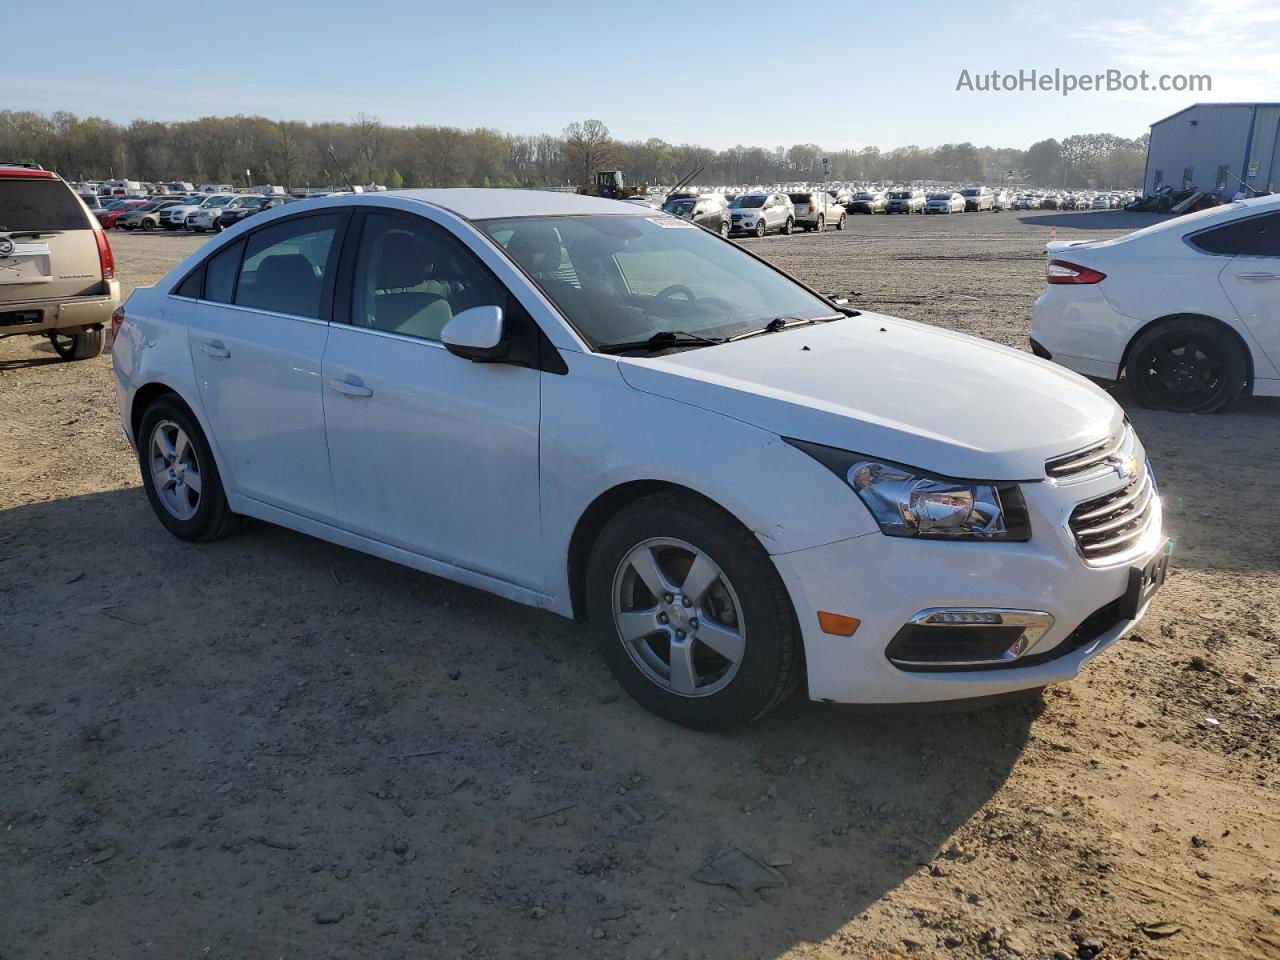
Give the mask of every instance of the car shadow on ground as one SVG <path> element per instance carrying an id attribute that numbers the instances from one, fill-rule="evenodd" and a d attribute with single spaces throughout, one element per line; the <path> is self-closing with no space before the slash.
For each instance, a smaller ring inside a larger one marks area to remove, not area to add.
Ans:
<path id="1" fill-rule="evenodd" d="M 1169 215 L 1119 210 L 1066 211 L 1035 213 L 1027 213 L 1018 217 L 1019 222 L 1032 226 L 1045 227 L 1060 227 L 1086 231 L 1137 230 L 1169 219 Z"/>
<path id="2" fill-rule="evenodd" d="M 0 941 L 26 955 L 126 955 L 141 935 L 157 955 L 177 956 L 199 944 L 215 956 L 411 956 L 562 957 L 593 949 L 609 957 L 773 957 L 797 943 L 829 937 L 914 873 L 928 870 L 1008 776 L 1027 743 L 1039 700 L 957 714 L 836 708 L 794 699 L 761 722 L 730 735 L 697 734 L 657 720 L 623 696 L 594 651 L 585 626 L 261 523 L 219 543 L 193 547 L 165 534 L 136 488 L 16 507 L 0 513 L 0 702 L 0 818 L 8 827 L 0 858 L 11 900 L 0 918 Z M 743 895 L 692 875 L 729 846 L 776 865 L 787 886 Z"/>
<path id="3" fill-rule="evenodd" d="M 64 362 L 55 352 L 52 345 L 45 336 L 32 341 L 32 350 L 40 356 L 24 356 L 6 359 L 0 359 L 0 374 L 5 371 L 36 367 Z"/>

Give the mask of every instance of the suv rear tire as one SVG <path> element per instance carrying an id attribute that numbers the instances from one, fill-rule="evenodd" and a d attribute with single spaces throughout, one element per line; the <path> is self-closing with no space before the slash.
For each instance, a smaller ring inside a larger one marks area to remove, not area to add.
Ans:
<path id="1" fill-rule="evenodd" d="M 104 349 L 105 331 L 102 327 L 95 330 L 82 330 L 73 334 L 66 334 L 59 331 L 50 332 L 49 338 L 54 350 L 63 360 L 74 361 L 91 359 L 100 355 Z"/>

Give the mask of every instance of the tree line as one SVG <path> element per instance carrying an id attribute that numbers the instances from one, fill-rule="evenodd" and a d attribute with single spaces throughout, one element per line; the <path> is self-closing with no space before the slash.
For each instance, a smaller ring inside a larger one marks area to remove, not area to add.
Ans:
<path id="1" fill-rule="evenodd" d="M 71 113 L 0 110 L 0 160 L 36 162 L 70 179 L 180 180 L 248 185 L 269 183 L 287 186 L 384 183 L 389 187 L 505 186 L 560 187 L 590 182 L 598 169 L 622 169 L 629 183 L 671 184 L 700 166 L 699 184 L 746 184 L 824 180 L 823 158 L 829 161 L 829 179 L 902 182 L 923 179 L 998 184 L 1008 181 L 1047 187 L 1133 187 L 1141 184 L 1148 136 L 1131 140 L 1110 134 L 1090 134 L 1038 141 L 1025 150 L 968 143 L 827 151 L 812 142 L 771 148 L 739 145 L 722 150 L 652 138 L 644 141 L 616 141 L 604 123 L 595 119 L 569 124 L 560 134 L 514 135 L 487 128 L 464 129 L 438 126 L 389 127 L 370 114 L 358 114 L 349 122 L 302 123 L 249 116 L 208 117 L 180 122 L 135 121 L 127 125 Z"/>

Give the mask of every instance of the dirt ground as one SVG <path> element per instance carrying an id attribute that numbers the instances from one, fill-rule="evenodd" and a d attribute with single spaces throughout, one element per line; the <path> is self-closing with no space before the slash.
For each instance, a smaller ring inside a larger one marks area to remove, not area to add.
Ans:
<path id="1" fill-rule="evenodd" d="M 958 713 L 831 707 L 794 699 L 761 723 L 731 735 L 697 734 L 663 723 L 622 696 L 579 625 L 261 523 L 217 545 L 189 546 L 167 535 L 151 514 L 118 422 L 109 358 L 61 364 L 43 341 L 10 338 L 0 348 L 0 958 L 648 958 L 1021 957 L 1280 958 L 1280 527 L 1273 490 L 1280 473 L 1280 402 L 1256 401 L 1229 415 L 1207 418 L 1155 414 L 1125 403 L 1155 463 L 1177 547 L 1173 575 L 1137 632 L 1044 699 Z M 1127 213 L 856 217 L 845 232 L 747 242 L 802 278 L 864 306 L 1023 346 L 1051 225 L 1061 238 L 1098 236 L 1135 224 Z M 692 875 L 731 844 L 777 862 L 787 884 L 746 898 Z M 112 235 L 125 285 L 155 282 L 199 237 Z"/>

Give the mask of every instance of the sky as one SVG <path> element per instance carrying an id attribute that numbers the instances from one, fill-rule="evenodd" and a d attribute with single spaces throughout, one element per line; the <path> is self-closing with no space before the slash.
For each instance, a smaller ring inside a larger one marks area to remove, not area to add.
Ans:
<path id="1" fill-rule="evenodd" d="M 138 118 L 171 121 L 243 113 L 279 120 L 344 121 L 363 111 L 394 125 L 484 126 L 513 134 L 557 133 L 574 120 L 601 118 L 617 139 L 695 143 L 719 149 L 738 144 L 773 146 L 809 142 L 833 149 L 959 142 L 1024 148 L 1036 140 L 1094 131 L 1137 137 L 1156 120 L 1196 101 L 1280 101 L 1280 5 L 1270 0 L 1191 0 L 1176 7 L 1111 0 L 1056 3 L 827 2 L 819 4 L 645 0 L 631 3 L 371 0 L 364 4 L 285 0 L 100 4 L 74 0 L 57 4 L 57 26 L 45 10 L 21 4 L 5 16 L 5 49 L 52 68 L 9 73 L 0 108 L 69 112 L 127 123 Z M 1209 74 L 1210 93 L 987 92 L 956 89 L 962 75 L 1058 70 L 1082 75 L 1107 71 Z"/>

